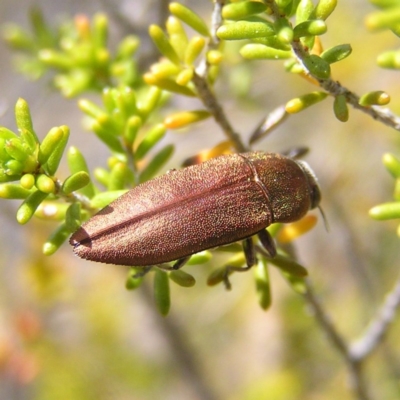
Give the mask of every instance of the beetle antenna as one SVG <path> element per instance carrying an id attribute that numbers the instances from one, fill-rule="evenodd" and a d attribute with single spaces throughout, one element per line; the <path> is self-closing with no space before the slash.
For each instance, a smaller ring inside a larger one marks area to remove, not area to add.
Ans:
<path id="1" fill-rule="evenodd" d="M 319 205 L 318 204 L 318 208 L 320 212 L 323 219 L 325 228 L 328 233 L 329 231 L 329 223 L 327 219 L 326 215 L 323 210 L 321 206 Z"/>
<path id="2" fill-rule="evenodd" d="M 285 156 L 289 158 L 291 158 L 295 160 L 299 160 L 301 158 L 309 152 L 309 148 L 307 147 L 294 147 L 296 148 L 292 148 L 282 153 Z"/>

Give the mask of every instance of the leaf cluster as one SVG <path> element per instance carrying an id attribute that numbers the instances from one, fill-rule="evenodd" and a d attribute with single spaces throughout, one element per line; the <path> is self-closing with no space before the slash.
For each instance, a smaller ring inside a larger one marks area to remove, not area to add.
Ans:
<path id="1" fill-rule="evenodd" d="M 53 72 L 53 84 L 65 97 L 74 97 L 89 90 L 100 91 L 106 86 L 114 86 L 125 85 L 133 87 L 140 83 L 140 76 L 137 70 L 136 62 L 133 57 L 139 45 L 139 39 L 132 35 L 126 37 L 121 41 L 113 55 L 108 46 L 109 24 L 106 16 L 100 13 L 95 15 L 91 22 L 86 15 L 77 15 L 74 20 L 54 29 L 46 22 L 40 9 L 34 7 L 29 14 L 33 33 L 27 32 L 17 25 L 9 23 L 3 27 L 3 36 L 7 44 L 21 56 L 17 60 L 18 69 L 25 75 L 33 79 L 39 79 L 48 72 Z"/>
<path id="2" fill-rule="evenodd" d="M 266 120 L 252 135 L 251 144 L 265 136 L 289 115 L 299 112 L 332 96 L 334 115 L 344 123 L 349 117 L 348 105 L 353 101 L 353 94 L 336 85 L 332 78 L 331 65 L 346 59 L 352 53 L 350 44 L 340 44 L 324 50 L 321 38 L 327 31 L 327 19 L 335 10 L 337 0 L 320 0 L 316 5 L 310 0 L 282 0 L 278 1 L 232 1 L 222 7 L 219 23 L 211 27 L 194 11 L 179 3 L 170 2 L 166 30 L 156 24 L 149 27 L 149 35 L 162 57 L 145 72 L 139 73 L 135 57 L 140 41 L 134 36 L 124 37 L 114 53 L 107 47 L 108 21 L 104 14 L 96 14 L 91 21 L 85 16 L 79 16 L 71 23 L 54 30 L 45 21 L 40 11 L 34 9 L 31 13 L 32 33 L 26 32 L 16 25 L 10 24 L 3 29 L 7 44 L 24 55 L 20 65 L 22 72 L 37 79 L 49 71 L 54 71 L 54 85 L 64 96 L 71 97 L 95 90 L 101 93 L 101 105 L 82 97 L 78 103 L 88 122 L 89 128 L 110 151 L 107 168 L 96 168 L 90 172 L 85 158 L 76 146 L 68 149 L 69 129 L 65 126 L 51 128 L 41 141 L 34 129 L 28 104 L 20 98 L 15 110 L 18 133 L 4 127 L 0 127 L 0 198 L 23 200 L 17 212 L 17 221 L 24 225 L 35 215 L 40 218 L 58 221 L 58 226 L 43 246 L 43 253 L 52 255 L 82 222 L 130 188 L 156 176 L 171 157 L 175 146 L 164 143 L 167 130 L 179 129 L 212 117 L 228 136 L 226 140 L 186 160 L 186 165 L 240 149 L 247 149 L 240 136 L 235 142 L 235 132 L 228 125 L 213 92 L 213 86 L 219 76 L 224 58 L 226 41 L 241 41 L 239 53 L 246 60 L 282 61 L 286 71 L 308 79 L 311 84 L 322 86 L 322 90 L 315 90 L 287 101 L 283 111 Z M 281 248 L 279 255 L 271 259 L 258 248 L 259 262 L 255 270 L 257 290 L 261 306 L 266 310 L 272 302 L 268 270 L 269 265 L 277 266 L 297 292 L 305 293 L 304 277 L 308 274 L 306 269 L 291 258 L 290 242 L 315 226 L 315 217 L 310 216 L 292 225 L 273 225 L 269 229 Z M 155 278 L 155 297 L 160 312 L 165 315 L 169 309 L 169 282 L 173 281 L 184 287 L 191 287 L 195 282 L 193 276 L 184 271 L 156 271 Z M 398 7 L 392 1 L 372 1 L 382 9 L 366 19 L 370 29 L 388 29 L 398 34 Z M 240 246 L 234 244 L 218 250 L 234 253 L 207 279 L 210 286 L 227 280 L 227 275 L 235 268 L 246 265 Z M 173 112 L 161 121 L 159 110 L 174 94 L 199 99 L 202 104 L 198 109 Z M 356 105 L 370 111 L 376 105 L 386 105 L 390 99 L 384 91 L 376 90 L 356 99 Z M 398 202 L 370 212 L 379 219 L 398 217 Z M 143 269 L 132 267 L 125 287 L 131 289 L 137 287 L 143 279 Z M 70 175 L 63 180 L 58 175 L 58 167 L 65 151 Z M 207 251 L 191 257 L 191 264 L 207 263 L 214 252 Z M 385 159 L 397 181 L 400 175 L 395 157 L 387 155 Z"/>

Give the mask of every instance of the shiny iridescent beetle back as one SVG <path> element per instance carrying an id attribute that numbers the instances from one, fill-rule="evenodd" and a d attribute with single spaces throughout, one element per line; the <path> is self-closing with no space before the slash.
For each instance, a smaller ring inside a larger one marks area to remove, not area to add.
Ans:
<path id="1" fill-rule="evenodd" d="M 271 255 L 275 256 L 275 247 L 265 228 L 276 222 L 291 222 L 301 219 L 309 210 L 318 206 L 321 198 L 320 192 L 315 176 L 307 164 L 278 154 L 261 152 L 249 152 L 218 157 L 197 165 L 173 171 L 137 186 L 113 202 L 91 218 L 71 237 L 70 243 L 79 257 L 94 261 L 123 265 L 136 266 L 157 265 L 176 260 L 182 264 L 182 260 L 195 253 L 248 238 L 257 234 Z"/>

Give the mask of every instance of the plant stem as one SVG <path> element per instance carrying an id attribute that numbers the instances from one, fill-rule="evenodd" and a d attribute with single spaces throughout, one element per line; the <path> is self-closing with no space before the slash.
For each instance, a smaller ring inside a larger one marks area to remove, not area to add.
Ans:
<path id="1" fill-rule="evenodd" d="M 300 41 L 294 41 L 292 44 L 292 48 L 294 53 L 306 72 L 306 74 L 313 78 L 324 90 L 334 97 L 340 95 L 344 95 L 348 104 L 372 117 L 374 119 L 396 130 L 400 131 L 400 118 L 394 114 L 387 108 L 380 108 L 372 106 L 363 106 L 359 104 L 360 97 L 336 81 L 332 80 L 331 78 L 325 79 L 318 78 L 308 71 L 303 62 L 304 57 L 309 53 L 305 50 Z"/>
<path id="2" fill-rule="evenodd" d="M 211 32 L 212 40 L 214 45 L 218 45 L 220 41 L 216 34 L 218 28 L 222 25 L 223 21 L 222 16 L 222 7 L 226 4 L 226 0 L 214 0 L 214 6 L 211 18 L 211 25 L 212 23 Z"/>
<path id="3" fill-rule="evenodd" d="M 99 209 L 95 209 L 91 206 L 90 199 L 84 195 L 74 192 L 68 195 L 65 195 L 62 191 L 62 183 L 58 179 L 56 180 L 55 181 L 56 191 L 56 195 L 61 197 L 62 198 L 67 202 L 71 203 L 72 202 L 77 202 L 81 203 L 82 208 L 88 211 L 93 214 L 95 212 Z"/>
<path id="4" fill-rule="evenodd" d="M 362 361 L 370 355 L 384 339 L 387 332 L 396 315 L 396 311 L 400 306 L 400 277 L 399 277 L 392 291 L 387 296 L 380 309 L 365 331 L 364 335 L 350 346 L 349 350 L 353 359 Z"/>
<path id="5" fill-rule="evenodd" d="M 362 371 L 362 367 L 361 360 L 354 358 L 348 346 L 343 338 L 339 333 L 314 293 L 312 286 L 309 280 L 305 279 L 307 290 L 304 296 L 306 300 L 313 310 L 316 321 L 325 332 L 328 338 L 345 360 L 349 371 L 352 387 L 358 400 L 369 400 L 370 398 L 368 395 L 366 386 Z"/>
<path id="6" fill-rule="evenodd" d="M 192 81 L 196 88 L 200 99 L 206 108 L 213 116 L 216 122 L 222 129 L 225 134 L 231 142 L 237 152 L 244 152 L 248 150 L 244 144 L 239 134 L 235 132 L 227 118 L 224 111 L 218 102 L 207 80 L 209 66 L 205 56 L 197 68 L 193 76 Z M 212 14 L 211 31 L 211 39 L 207 47 L 209 50 L 218 48 L 220 40 L 216 35 L 217 28 L 222 24 L 222 8 L 226 1 L 224 0 L 214 0 L 214 6 Z"/>
<path id="7" fill-rule="evenodd" d="M 204 400 L 216 400 L 220 398 L 214 391 L 203 370 L 199 367 L 199 363 L 196 356 L 196 350 L 188 345 L 187 337 L 171 313 L 167 318 L 161 317 L 154 306 L 154 300 L 152 296 L 152 291 L 147 283 L 141 285 L 141 293 L 146 303 L 149 304 L 149 308 L 153 313 L 158 325 L 161 330 L 164 337 L 167 341 L 173 355 L 174 360 L 181 370 L 184 383 L 197 395 L 195 399 Z"/>
<path id="8" fill-rule="evenodd" d="M 359 104 L 360 97 L 336 81 L 332 80 L 331 78 L 325 79 L 318 78 L 307 69 L 303 61 L 305 57 L 309 56 L 309 52 L 305 49 L 300 40 L 294 40 L 291 44 L 292 50 L 298 61 L 303 67 L 306 76 L 310 77 L 312 82 L 319 85 L 321 87 L 327 92 L 334 97 L 340 95 L 344 95 L 348 104 L 352 105 L 355 108 L 365 113 L 374 119 L 396 130 L 400 131 L 400 118 L 386 108 L 380 108 L 372 106 L 363 106 Z M 275 21 L 281 18 L 277 4 L 274 0 L 264 0 L 269 6 L 272 12 L 272 17 Z"/>
<path id="9" fill-rule="evenodd" d="M 241 139 L 240 135 L 234 131 L 234 130 L 227 118 L 224 111 L 218 102 L 215 96 L 205 78 L 202 77 L 196 73 L 194 73 L 192 80 L 197 90 L 199 97 L 208 111 L 212 114 L 214 118 L 217 123 L 222 129 L 225 134 L 232 143 L 232 144 L 238 152 L 244 152 L 247 150 Z"/>

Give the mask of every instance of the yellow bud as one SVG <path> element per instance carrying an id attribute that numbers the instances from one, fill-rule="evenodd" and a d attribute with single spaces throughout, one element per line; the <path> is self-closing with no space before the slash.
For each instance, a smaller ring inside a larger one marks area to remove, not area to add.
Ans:
<path id="1" fill-rule="evenodd" d="M 216 145 L 215 147 L 201 151 L 194 156 L 188 158 L 183 162 L 183 166 L 187 166 L 192 165 L 199 164 L 212 158 L 225 154 L 232 154 L 232 143 L 229 141 L 225 141 Z"/>
<path id="2" fill-rule="evenodd" d="M 203 37 L 195 36 L 195 37 L 191 39 L 185 51 L 185 56 L 184 60 L 187 65 L 192 65 L 203 50 L 205 46 L 206 42 L 204 38 Z"/>
<path id="3" fill-rule="evenodd" d="M 40 164 L 45 164 L 51 155 L 55 150 L 59 143 L 62 139 L 64 135 L 63 130 L 59 127 L 53 127 L 48 133 L 45 137 L 40 145 L 39 150 L 38 161 L 39 159 Z"/>
<path id="4" fill-rule="evenodd" d="M 384 68 L 393 69 L 399 69 L 400 67 L 400 52 L 398 51 L 388 51 L 381 54 L 377 57 L 377 63 L 380 67 Z"/>
<path id="5" fill-rule="evenodd" d="M 301 111 L 308 107 L 321 101 L 329 95 L 326 92 L 315 91 L 300 97 L 291 100 L 286 104 L 285 108 L 287 112 L 293 114 Z"/>
<path id="6" fill-rule="evenodd" d="M 29 106 L 27 102 L 23 99 L 19 98 L 15 106 L 15 116 L 17 125 L 19 130 L 22 131 L 26 129 L 27 130 L 32 133 L 37 143 L 40 141 L 38 139 L 33 128 L 31 116 Z"/>
<path id="7" fill-rule="evenodd" d="M 150 112 L 154 110 L 154 108 L 158 105 L 160 100 L 162 97 L 162 91 L 157 87 L 153 86 L 149 88 L 149 89 L 145 95 L 140 101 L 138 104 L 138 109 L 140 116 L 145 121 Z"/>
<path id="8" fill-rule="evenodd" d="M 185 50 L 188 44 L 188 39 L 185 31 L 179 19 L 173 16 L 169 16 L 166 23 L 167 32 L 168 32 L 170 39 L 169 39 L 172 46 L 181 59 L 185 58 L 184 57 Z"/>
<path id="9" fill-rule="evenodd" d="M 44 174 L 40 174 L 36 179 L 36 186 L 41 192 L 50 194 L 55 192 L 55 184 L 53 180 L 53 179 Z"/>
<path id="10" fill-rule="evenodd" d="M 156 86 L 160 89 L 179 94 L 191 97 L 195 97 L 196 95 L 189 87 L 183 86 L 178 84 L 174 81 L 170 79 L 159 79 L 154 75 L 149 73 L 145 73 L 143 77 L 144 80 L 147 84 Z"/>
<path id="11" fill-rule="evenodd" d="M 16 216 L 17 220 L 20 224 L 24 224 L 28 222 L 34 214 L 40 203 L 49 195 L 39 190 L 37 190 L 30 194 L 24 201 L 19 208 Z"/>
<path id="12" fill-rule="evenodd" d="M 158 79 L 168 78 L 169 77 L 178 74 L 181 70 L 181 68 L 175 64 L 166 59 L 163 59 L 163 60 L 159 62 L 152 65 L 150 69 L 152 75 Z"/>
<path id="13" fill-rule="evenodd" d="M 81 38 L 89 39 L 90 35 L 90 21 L 88 17 L 83 14 L 79 14 L 75 16 L 74 21 L 75 27 Z"/>
<path id="14" fill-rule="evenodd" d="M 212 257 L 212 253 L 209 251 L 206 250 L 195 254 L 189 259 L 185 265 L 196 265 L 203 264 L 209 261 Z"/>
<path id="15" fill-rule="evenodd" d="M 161 53 L 172 62 L 178 65 L 180 62 L 179 58 L 177 54 L 170 43 L 168 38 L 161 28 L 157 25 L 154 24 L 149 26 L 149 34 L 153 41 L 156 46 Z"/>
<path id="16" fill-rule="evenodd" d="M 176 2 L 169 3 L 169 9 L 172 14 L 184 22 L 193 29 L 202 35 L 207 37 L 210 36 L 209 30 L 204 20 L 193 11 L 187 7 L 181 4 Z"/>
<path id="17" fill-rule="evenodd" d="M 314 7 L 312 0 L 300 0 L 296 10 L 296 23 L 298 24 L 310 19 L 310 17 L 313 11 Z"/>
<path id="18" fill-rule="evenodd" d="M 374 207 L 369 210 L 369 216 L 375 219 L 379 220 L 396 219 L 400 218 L 400 202 L 389 202 L 391 203 L 386 203 L 378 205 Z"/>
<path id="19" fill-rule="evenodd" d="M 320 20 L 308 20 L 303 22 L 302 22 L 294 27 L 293 34 L 295 39 L 306 36 L 313 36 L 320 35 L 324 34 L 327 30 L 327 27 L 324 21 Z"/>
<path id="20" fill-rule="evenodd" d="M 373 31 L 376 30 L 394 27 L 397 25 L 400 17 L 400 7 L 391 7 L 382 11 L 378 11 L 371 13 L 366 17 L 365 22 L 367 28 Z"/>
<path id="21" fill-rule="evenodd" d="M 317 19 L 326 20 L 336 7 L 337 3 L 337 0 L 320 0 L 315 8 L 313 15 Z"/>
<path id="22" fill-rule="evenodd" d="M 85 171 L 79 171 L 68 177 L 64 182 L 62 186 L 62 191 L 67 195 L 84 187 L 89 184 L 90 180 L 90 178 L 89 174 Z"/>
<path id="23" fill-rule="evenodd" d="M 277 35 L 277 39 L 281 42 L 285 44 L 290 44 L 293 40 L 293 30 L 291 25 L 288 19 L 281 17 L 283 18 L 278 18 L 275 24 Z"/>
<path id="24" fill-rule="evenodd" d="M 385 153 L 383 156 L 382 161 L 387 170 L 388 170 L 395 179 L 400 178 L 400 161 L 397 157 L 390 153 Z"/>
<path id="25" fill-rule="evenodd" d="M 390 101 L 390 97 L 386 92 L 382 91 L 375 91 L 364 94 L 361 98 L 360 97 L 359 104 L 363 106 L 380 105 L 380 106 L 388 104 Z"/>
<path id="26" fill-rule="evenodd" d="M 188 68 L 181 71 L 178 75 L 176 79 L 176 83 L 183 86 L 187 85 L 192 79 L 194 72 L 192 68 Z"/>
<path id="27" fill-rule="evenodd" d="M 51 255 L 55 253 L 58 249 L 65 241 L 69 236 L 71 234 L 65 225 L 66 224 L 61 224 L 51 235 L 44 244 L 42 250 L 44 255 Z"/>
<path id="28" fill-rule="evenodd" d="M 198 110 L 194 111 L 188 111 L 180 112 L 173 114 L 169 116 L 164 120 L 164 124 L 166 128 L 171 129 L 178 129 L 207 118 L 210 116 L 210 112 L 203 110 Z"/>
<path id="29" fill-rule="evenodd" d="M 218 50 L 211 50 L 209 51 L 208 51 L 206 56 L 207 58 L 208 63 L 212 65 L 219 65 L 223 58 L 222 53 Z"/>
<path id="30" fill-rule="evenodd" d="M 35 179 L 33 175 L 31 174 L 25 174 L 21 177 L 20 182 L 21 186 L 26 189 L 29 190 L 33 187 L 35 183 Z"/>
<path id="31" fill-rule="evenodd" d="M 246 262 L 245 256 L 243 252 L 239 252 L 241 253 L 236 254 L 230 258 L 229 258 L 227 262 L 225 262 L 225 267 L 242 267 Z"/>
<path id="32" fill-rule="evenodd" d="M 112 191 L 119 190 L 123 190 L 126 186 L 127 182 L 129 182 L 131 172 L 125 162 L 119 162 L 115 164 L 111 170 L 110 178 L 108 186 L 108 190 Z"/>
<path id="33" fill-rule="evenodd" d="M 165 125 L 161 123 L 155 125 L 150 129 L 146 132 L 145 136 L 138 146 L 135 150 L 135 154 L 136 160 L 141 160 L 162 138 L 165 135 L 166 129 Z"/>
<path id="34" fill-rule="evenodd" d="M 317 221 L 317 217 L 311 214 L 309 214 L 300 220 L 290 224 L 285 225 L 279 232 L 277 236 L 277 240 L 282 243 L 287 243 L 291 242 L 298 237 L 304 234 L 310 230 L 316 225 Z"/>
<path id="35" fill-rule="evenodd" d="M 267 6 L 261 2 L 257 1 L 241 1 L 243 2 L 232 3 L 224 5 L 222 11 L 222 17 L 225 19 L 229 19 L 238 20 L 246 18 L 252 15 L 258 14 L 267 10 Z"/>

